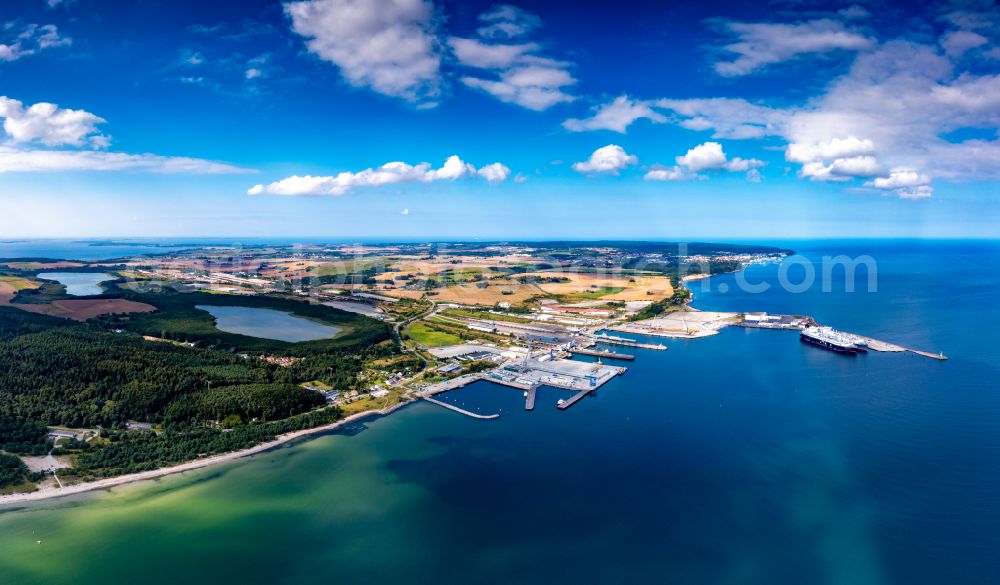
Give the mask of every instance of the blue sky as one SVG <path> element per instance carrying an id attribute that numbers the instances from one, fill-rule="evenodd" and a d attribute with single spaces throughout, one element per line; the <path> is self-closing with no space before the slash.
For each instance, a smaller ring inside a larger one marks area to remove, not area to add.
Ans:
<path id="1" fill-rule="evenodd" d="M 1000 237 L 1000 12 L 992 2 L 901 3 L 881 2 L 668 3 L 542 2 L 507 4 L 421 0 L 182 1 L 10 0 L 0 7 L 0 237 L 255 236 L 449 238 L 565 238 Z"/>

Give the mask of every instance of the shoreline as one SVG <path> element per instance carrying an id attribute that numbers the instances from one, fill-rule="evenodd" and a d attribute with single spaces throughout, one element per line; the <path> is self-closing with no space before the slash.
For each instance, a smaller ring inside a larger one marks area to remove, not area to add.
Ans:
<path id="1" fill-rule="evenodd" d="M 241 459 L 265 452 L 282 445 L 307 437 L 334 430 L 351 422 L 370 416 L 386 416 L 415 401 L 411 398 L 387 408 L 356 413 L 345 418 L 329 424 L 279 435 L 272 440 L 243 450 L 224 453 L 175 465 L 142 472 L 85 482 L 61 488 L 51 487 L 42 488 L 33 492 L 0 495 L 0 513 L 9 505 L 38 502 L 96 491 L 133 483 L 152 480 L 170 475 L 197 470 Z"/>

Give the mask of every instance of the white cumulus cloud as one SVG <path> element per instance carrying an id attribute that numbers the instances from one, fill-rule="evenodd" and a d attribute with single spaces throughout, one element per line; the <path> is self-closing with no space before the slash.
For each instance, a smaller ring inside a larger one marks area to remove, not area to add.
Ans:
<path id="1" fill-rule="evenodd" d="M 675 166 L 673 167 L 660 167 L 652 169 L 644 175 L 644 180 L 651 181 L 674 181 L 687 180 L 694 177 L 684 169 Z"/>
<path id="2" fill-rule="evenodd" d="M 791 143 L 786 148 L 786 161 L 804 163 L 822 160 L 869 155 L 875 152 L 875 143 L 869 139 L 859 139 L 852 135 L 842 138 L 836 137 L 829 140 L 809 143 Z"/>
<path id="3" fill-rule="evenodd" d="M 0 97 L 0 116 L 3 120 L 3 128 L 10 140 L 14 142 L 38 142 L 47 146 L 61 146 L 65 145 L 80 146 L 87 145 L 102 146 L 106 144 L 106 138 L 97 130 L 97 125 L 105 123 L 104 119 L 83 110 L 63 109 L 54 104 L 41 102 L 26 108 L 22 102 L 6 97 Z"/>
<path id="4" fill-rule="evenodd" d="M 617 175 L 623 169 L 630 165 L 634 164 L 639 160 L 636 156 L 627 154 L 625 150 L 618 145 L 611 144 L 606 146 L 599 148 L 593 152 L 587 161 L 577 162 L 572 165 L 573 169 L 579 172 L 588 173 L 605 173 Z"/>
<path id="5" fill-rule="evenodd" d="M 818 160 L 804 163 L 799 173 L 801 177 L 817 181 L 847 181 L 853 178 L 864 177 L 872 177 L 884 171 L 874 157 L 868 156 L 855 156 L 844 158 L 837 158 L 828 163 Z"/>
<path id="6" fill-rule="evenodd" d="M 354 86 L 369 88 L 379 93 L 400 98 L 425 106 L 433 105 L 440 93 L 440 49 L 435 30 L 434 5 L 428 0 L 303 0 L 284 4 L 285 11 L 291 19 L 293 32 L 307 39 L 308 50 L 320 58 L 338 65 L 345 79 Z"/>
<path id="7" fill-rule="evenodd" d="M 477 171 L 477 175 L 492 183 L 501 182 L 505 181 L 511 175 L 511 169 L 501 163 L 497 162 L 484 166 Z"/>
<path id="8" fill-rule="evenodd" d="M 449 157 L 441 167 L 436 169 L 426 162 L 413 165 L 402 162 L 390 162 L 375 168 L 370 168 L 357 172 L 345 171 L 333 176 L 293 176 L 268 184 L 258 184 L 248 190 L 249 195 L 265 195 L 299 196 L 314 195 L 342 196 L 354 189 L 404 183 L 426 183 L 442 180 L 457 180 L 465 177 L 478 176 L 492 182 L 504 181 L 509 175 L 510 169 L 499 163 L 492 163 L 478 170 L 472 165 L 463 161 L 460 157 L 454 155 Z"/>
<path id="9" fill-rule="evenodd" d="M 702 171 L 713 171 L 746 172 L 748 181 L 759 182 L 760 176 L 758 169 L 767 163 L 757 159 L 746 159 L 738 157 L 728 158 L 719 142 L 705 142 L 690 149 L 683 155 L 675 157 L 676 165 L 672 167 L 655 167 L 644 176 L 646 180 L 670 181 L 706 178 L 698 173 Z"/>
<path id="10" fill-rule="evenodd" d="M 677 164 L 696 172 L 701 170 L 722 168 L 726 161 L 726 156 L 720 143 L 714 142 L 706 142 L 691 149 L 684 155 L 676 157 Z"/>
<path id="11" fill-rule="evenodd" d="M 666 118 L 661 114 L 653 110 L 648 103 L 630 99 L 627 95 L 622 95 L 607 103 L 596 107 L 591 117 L 584 119 L 569 119 L 563 122 L 563 126 L 568 130 L 576 132 L 595 130 L 610 130 L 621 133 L 625 133 L 628 126 L 636 120 L 645 118 L 657 122 L 665 122 Z"/>
<path id="12" fill-rule="evenodd" d="M 891 170 L 888 176 L 875 178 L 864 185 L 893 193 L 901 198 L 915 200 L 929 198 L 933 195 L 932 179 L 928 176 L 920 173 L 912 169 L 899 168 Z"/>

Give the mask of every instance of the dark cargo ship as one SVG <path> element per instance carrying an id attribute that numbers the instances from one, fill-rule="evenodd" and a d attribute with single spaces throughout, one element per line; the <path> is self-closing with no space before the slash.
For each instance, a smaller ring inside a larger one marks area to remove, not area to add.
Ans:
<path id="1" fill-rule="evenodd" d="M 800 339 L 804 342 L 832 351 L 848 354 L 855 354 L 867 351 L 867 348 L 850 337 L 834 330 L 828 327 L 814 326 L 803 329 L 800 334 Z"/>

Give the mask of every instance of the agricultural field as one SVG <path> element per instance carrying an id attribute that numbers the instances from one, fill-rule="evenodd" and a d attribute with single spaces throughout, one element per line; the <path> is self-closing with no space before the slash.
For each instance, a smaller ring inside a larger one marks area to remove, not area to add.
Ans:
<path id="1" fill-rule="evenodd" d="M 29 312 L 79 321 L 84 321 L 100 315 L 133 313 L 154 311 L 155 307 L 148 304 L 121 299 L 66 299 L 44 296 L 31 302 L 12 302 L 19 291 L 43 288 L 42 283 L 18 276 L 0 276 L 0 305 L 5 305 Z M 48 289 L 58 290 L 54 285 L 45 285 Z"/>
<path id="2" fill-rule="evenodd" d="M 19 276 L 0 276 L 0 283 L 4 284 L 15 292 L 26 289 L 38 288 L 41 284 L 32 280 Z"/>
<path id="3" fill-rule="evenodd" d="M 532 272 L 521 276 L 542 279 L 560 279 L 562 282 L 539 282 L 537 285 L 544 293 L 571 297 L 567 300 L 596 300 L 621 301 L 646 300 L 654 301 L 669 297 L 673 291 L 670 279 L 664 276 L 622 274 L 618 273 L 552 272 Z"/>
<path id="4" fill-rule="evenodd" d="M 34 282 L 22 277 L 10 276 L 0 276 L 0 305 L 8 305 L 20 290 L 39 287 L 39 283 Z"/>
<path id="5" fill-rule="evenodd" d="M 332 276 L 354 274 L 361 273 L 370 270 L 389 266 L 386 258 L 374 257 L 363 258 L 320 263 L 320 264 L 313 263 L 309 270 L 310 275 L 323 276 Z"/>
<path id="6" fill-rule="evenodd" d="M 17 270 L 29 271 L 71 268 L 76 268 L 86 266 L 82 263 L 67 261 L 53 261 L 49 262 L 29 261 L 16 261 L 14 262 L 5 262 L 0 265 Z"/>
<path id="7" fill-rule="evenodd" d="M 520 304 L 545 293 L 534 284 L 522 284 L 506 280 L 488 281 L 488 286 L 482 287 L 477 284 L 453 285 L 442 288 L 434 289 L 430 298 L 440 302 L 449 302 L 472 305 L 491 306 L 501 302 L 508 302 L 512 304 Z"/>

